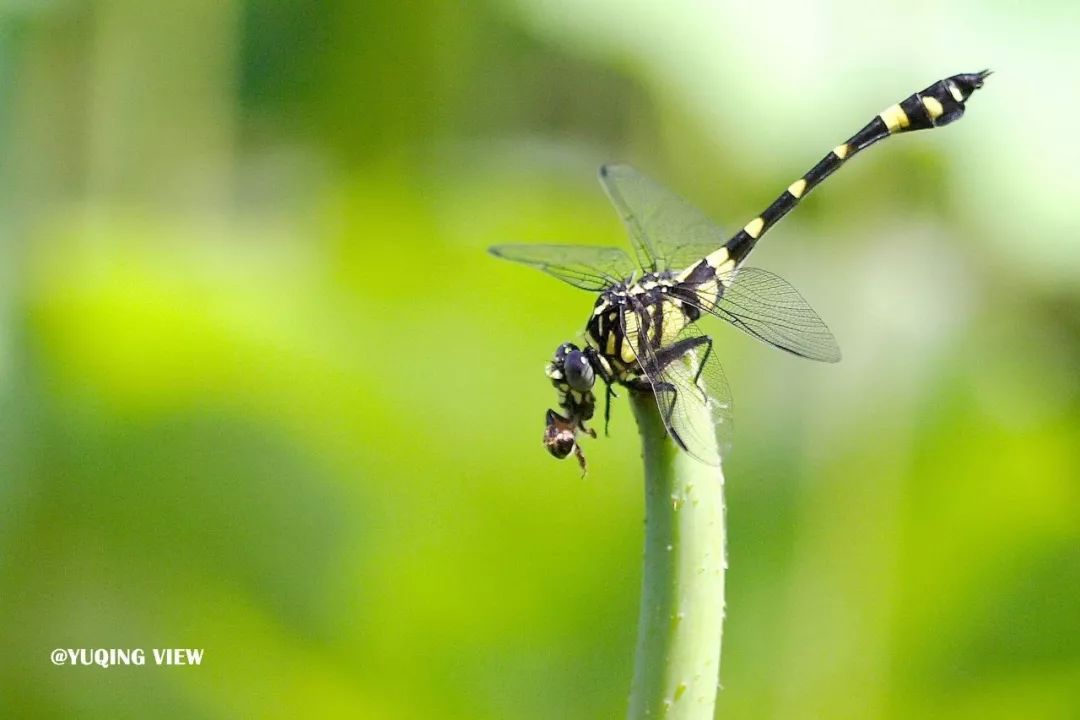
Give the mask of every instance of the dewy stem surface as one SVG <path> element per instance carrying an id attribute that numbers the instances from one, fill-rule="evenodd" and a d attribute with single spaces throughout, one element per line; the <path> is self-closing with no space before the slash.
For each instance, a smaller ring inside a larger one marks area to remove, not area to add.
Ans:
<path id="1" fill-rule="evenodd" d="M 631 392 L 631 402 L 642 440 L 645 471 L 646 521 L 643 586 L 634 673 L 628 718 L 634 720 L 665 718 L 683 720 L 712 720 L 718 688 L 723 621 L 726 560 L 722 468 L 709 466 L 680 451 L 664 428 L 655 399 L 650 393 Z M 712 420 L 703 416 L 703 424 Z"/>

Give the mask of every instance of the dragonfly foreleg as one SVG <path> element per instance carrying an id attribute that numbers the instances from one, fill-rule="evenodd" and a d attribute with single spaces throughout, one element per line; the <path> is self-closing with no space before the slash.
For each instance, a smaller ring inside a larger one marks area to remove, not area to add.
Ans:
<path id="1" fill-rule="evenodd" d="M 611 401 L 613 397 L 616 397 L 612 383 L 608 383 L 606 387 L 605 406 L 605 426 L 604 431 L 605 437 L 609 437 L 609 429 L 611 410 Z"/>

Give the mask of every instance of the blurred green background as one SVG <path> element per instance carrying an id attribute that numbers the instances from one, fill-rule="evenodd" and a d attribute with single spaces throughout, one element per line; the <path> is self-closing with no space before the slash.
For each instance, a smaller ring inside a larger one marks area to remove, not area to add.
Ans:
<path id="1" fill-rule="evenodd" d="M 894 139 L 856 159 L 767 237 L 752 261 L 789 279 L 833 328 L 845 355 L 836 367 L 800 361 L 711 322 L 736 400 L 736 444 L 728 462 L 729 604 L 718 718 L 1080 718 L 1080 145 L 1077 141 L 1080 6 L 1073 2 L 858 3 L 549 1 L 372 3 L 341 0 L 11 0 L 0 11 L 0 716 L 51 718 L 613 718 L 625 714 L 639 595 L 643 508 L 636 431 L 626 405 L 616 406 L 612 438 L 588 443 L 590 476 L 552 460 L 540 446 L 543 411 L 555 401 L 542 369 L 556 345 L 579 334 L 594 299 L 542 274 L 488 258 L 485 246 L 504 241 L 624 244 L 624 234 L 593 177 L 601 161 L 632 162 L 736 229 L 820 157 L 886 106 L 946 75 L 992 67 L 997 71 L 956 126 Z M 200 668 L 51 666 L 54 647 L 205 647 Z"/>

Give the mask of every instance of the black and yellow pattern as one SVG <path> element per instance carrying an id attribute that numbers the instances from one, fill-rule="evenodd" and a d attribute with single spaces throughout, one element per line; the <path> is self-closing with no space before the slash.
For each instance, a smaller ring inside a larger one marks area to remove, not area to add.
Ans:
<path id="1" fill-rule="evenodd" d="M 805 358 L 827 362 L 839 361 L 840 351 L 830 331 L 794 288 L 770 272 L 741 266 L 758 240 L 820 183 L 857 153 L 890 135 L 947 125 L 963 115 L 967 100 L 983 83 L 990 71 L 951 76 L 887 108 L 788 187 L 770 206 L 726 241 L 720 230 L 698 209 L 628 166 L 606 166 L 600 169 L 600 181 L 628 230 L 637 263 L 617 248 L 569 246 L 498 246 L 490 249 L 497 256 L 537 267 L 575 286 L 600 293 L 586 327 L 586 347 L 561 344 L 546 372 L 557 390 L 562 414 L 548 410 L 545 444 L 557 458 L 575 453 L 584 470 L 585 460 L 577 441 L 578 434 L 596 435 L 584 424 L 593 417 L 595 401 L 592 391 L 597 375 L 606 382 L 608 418 L 613 383 L 654 395 L 671 438 L 687 452 L 707 462 L 710 454 L 702 450 L 715 432 L 722 438 L 731 421 L 727 385 L 712 349 L 712 340 L 697 328 L 696 321 L 704 314 L 715 315 L 769 344 Z M 703 428 L 692 419 L 704 416 L 695 406 L 704 405 L 713 427 Z"/>
<path id="2" fill-rule="evenodd" d="M 857 153 L 892 135 L 944 126 L 963 116 L 966 102 L 977 89 L 981 88 L 990 70 L 977 73 L 956 75 L 940 81 L 886 109 L 844 143 L 837 146 L 803 176 L 794 182 L 763 212 L 752 220 L 725 245 L 725 259 L 730 258 L 737 264 L 741 263 L 764 233 L 798 204 L 801 199 Z"/>

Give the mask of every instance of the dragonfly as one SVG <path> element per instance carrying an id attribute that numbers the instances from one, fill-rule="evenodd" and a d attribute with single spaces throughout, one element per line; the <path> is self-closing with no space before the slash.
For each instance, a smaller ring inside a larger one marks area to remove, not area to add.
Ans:
<path id="1" fill-rule="evenodd" d="M 628 165 L 601 166 L 598 179 L 628 232 L 633 257 L 617 247 L 507 244 L 488 248 L 494 256 L 537 268 L 577 288 L 599 294 L 585 328 L 583 347 L 570 342 L 559 345 L 544 372 L 557 391 L 559 411 L 548 409 L 545 418 L 544 446 L 559 460 L 575 454 L 584 474 L 588 465 L 580 443 L 582 436 L 597 437 L 589 423 L 595 414 L 597 377 L 605 384 L 605 432 L 608 426 L 615 384 L 653 396 L 668 435 L 680 449 L 704 464 L 716 465 L 730 443 L 731 395 L 711 337 L 697 325 L 705 315 L 718 317 L 763 342 L 802 358 L 829 363 L 840 361 L 840 348 L 828 327 L 791 284 L 766 270 L 744 266 L 744 262 L 762 236 L 832 173 L 859 152 L 895 134 L 946 126 L 963 116 L 966 103 L 991 72 L 987 70 L 949 76 L 885 109 L 785 189 L 769 206 L 730 238 L 702 212 L 678 195 Z"/>

